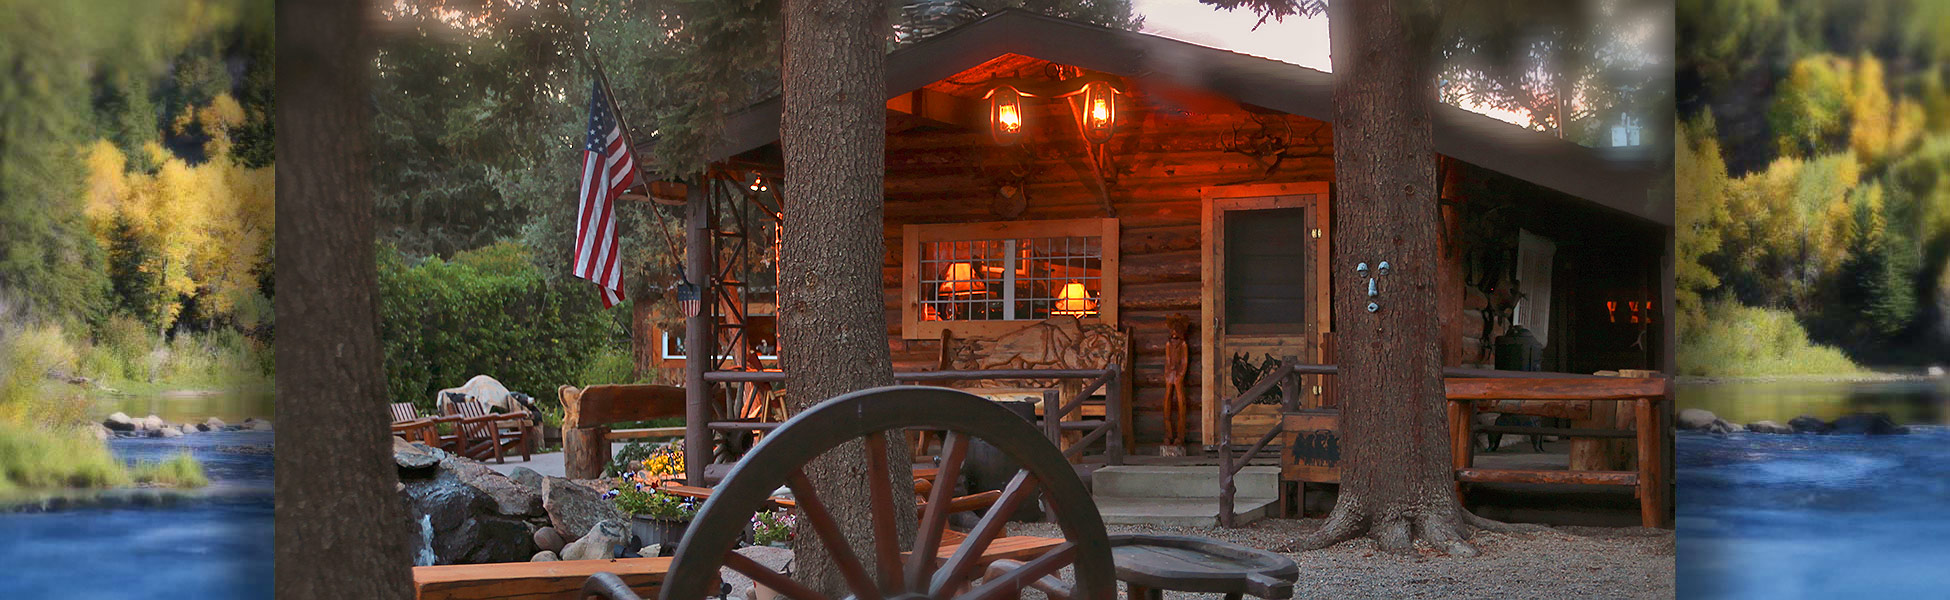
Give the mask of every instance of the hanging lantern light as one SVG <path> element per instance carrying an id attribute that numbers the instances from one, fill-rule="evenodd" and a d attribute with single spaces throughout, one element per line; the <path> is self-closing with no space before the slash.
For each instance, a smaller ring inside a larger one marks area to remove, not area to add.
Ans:
<path id="1" fill-rule="evenodd" d="M 1102 144 L 1108 141 L 1114 133 L 1117 107 L 1116 98 L 1117 92 L 1109 83 L 1102 81 L 1092 81 L 1086 85 L 1082 91 L 1084 106 L 1083 117 L 1081 121 L 1083 136 L 1092 143 Z"/>
<path id="2" fill-rule="evenodd" d="M 989 92 L 991 129 L 992 138 L 998 145 L 1011 146 L 1019 140 L 1024 130 L 1025 120 L 1021 94 L 1015 87 L 1003 85 Z"/>

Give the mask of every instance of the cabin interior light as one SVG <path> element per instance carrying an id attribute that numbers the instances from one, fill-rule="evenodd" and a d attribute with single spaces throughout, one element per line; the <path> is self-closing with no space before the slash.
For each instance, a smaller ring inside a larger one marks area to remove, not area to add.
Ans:
<path id="1" fill-rule="evenodd" d="M 1016 88 L 1009 86 L 1001 86 L 991 91 L 989 97 L 990 103 L 991 133 L 995 142 L 1000 145 L 1012 145 L 1020 139 L 1025 125 L 1021 94 Z"/>
<path id="2" fill-rule="evenodd" d="M 944 280 L 938 289 L 938 294 L 952 296 L 970 296 L 986 292 L 986 286 L 975 276 L 973 265 L 967 262 L 957 262 L 950 265 L 944 274 Z"/>
<path id="3" fill-rule="evenodd" d="M 1117 105 L 1116 100 L 1117 92 L 1109 83 L 1102 81 L 1093 81 L 1084 86 L 1083 93 L 1085 113 L 1082 122 L 1083 136 L 1092 143 L 1103 144 L 1111 138 L 1115 131 Z"/>
<path id="4" fill-rule="evenodd" d="M 1066 284 L 1058 294 L 1052 313 L 1057 315 L 1084 316 L 1091 316 L 1097 314 L 1097 307 L 1098 301 L 1090 295 L 1088 291 L 1081 282 L 1072 281 Z"/>

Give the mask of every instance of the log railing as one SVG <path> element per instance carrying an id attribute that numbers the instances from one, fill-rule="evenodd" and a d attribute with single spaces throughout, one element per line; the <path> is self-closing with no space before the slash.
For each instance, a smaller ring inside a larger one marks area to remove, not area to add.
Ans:
<path id="1" fill-rule="evenodd" d="M 1224 401 L 1217 425 L 1219 463 L 1219 522 L 1224 528 L 1236 527 L 1234 510 L 1236 490 L 1234 478 L 1255 456 L 1285 432 L 1279 419 L 1235 460 L 1232 420 L 1276 385 L 1283 384 L 1282 410 L 1292 411 L 1298 409 L 1298 377 L 1305 375 L 1338 376 L 1338 365 L 1300 364 L 1297 357 L 1284 357 L 1277 369 L 1265 375 L 1245 392 Z M 1532 397 L 1539 393 L 1572 393 L 1586 388 L 1586 380 L 1605 382 L 1657 382 L 1663 379 L 1634 379 L 1581 374 L 1445 367 L 1441 374 L 1450 384 L 1450 400 L 1456 400 L 1456 381 L 1505 381 L 1517 379 L 1536 380 L 1532 383 L 1497 385 L 1497 389 L 1531 388 L 1534 392 L 1495 398 L 1517 400 L 1585 400 L 1624 399 L 1591 397 L 1561 398 Z M 1473 457 L 1472 432 L 1492 429 L 1473 427 L 1473 419 L 1461 418 L 1460 431 L 1452 441 L 1452 458 L 1456 459 L 1458 491 L 1462 482 L 1535 480 L 1540 483 L 1569 477 L 1558 471 L 1495 470 L 1473 468 L 1464 457 Z M 1659 427 L 1639 426 L 1636 433 L 1550 428 L 1547 434 L 1574 436 L 1590 434 L 1600 437 L 1638 437 L 1641 456 L 1658 456 Z M 1663 493 L 1653 487 L 1658 480 L 1656 461 L 1641 461 L 1641 472 L 1652 469 L 1651 477 L 1633 473 L 1631 485 L 1640 485 L 1642 505 L 1649 494 Z M 1659 423 L 1656 403 L 1650 408 L 1641 407 L 1640 423 Z M 1609 475 L 1586 477 L 1592 483 L 1616 483 L 1623 479 Z M 1452 432 L 1459 430 L 1456 405 L 1452 403 L 1450 415 Z M 1531 428 L 1496 428 L 1497 432 L 1529 434 Z M 1644 410 L 1653 410 L 1651 421 L 1645 421 Z M 1642 506 L 1642 512 L 1649 516 L 1655 508 Z M 1469 390 L 1481 385 L 1473 382 L 1463 388 Z M 1460 440 L 1461 454 L 1453 454 Z M 1284 511 L 1285 498 L 1279 501 Z M 1599 386 L 1614 389 L 1621 386 Z"/>
<path id="2" fill-rule="evenodd" d="M 1063 433 L 1073 431 L 1082 432 L 1082 437 L 1064 448 L 1065 457 L 1079 459 L 1084 449 L 1101 440 L 1105 446 L 1105 461 L 1111 465 L 1123 465 L 1126 452 L 1122 433 L 1125 399 L 1123 395 L 1122 370 L 1115 365 L 1102 369 L 1010 369 L 976 370 L 898 371 L 892 374 L 895 381 L 902 384 L 992 380 L 1084 380 L 1081 390 L 1065 401 L 1057 390 L 1042 391 L 1043 425 L 1052 443 L 1062 447 Z M 759 382 L 781 383 L 787 379 L 784 371 L 711 371 L 703 375 L 708 384 Z M 1105 413 L 1103 421 L 1095 424 L 1082 421 L 1065 422 L 1062 417 L 1079 411 L 1088 399 L 1100 389 L 1105 393 Z M 706 428 L 716 431 L 764 431 L 776 428 L 777 424 L 740 421 L 713 421 Z"/>
<path id="3" fill-rule="evenodd" d="M 1643 527 L 1663 527 L 1666 513 L 1661 402 L 1670 402 L 1673 393 L 1670 378 L 1593 377 L 1581 380 L 1469 378 L 1451 379 L 1446 382 L 1453 462 L 1459 502 L 1464 484 L 1479 482 L 1632 486 L 1639 500 Z M 1552 434 L 1576 437 L 1631 437 L 1637 441 L 1637 467 L 1635 471 L 1593 470 L 1487 469 L 1474 467 L 1473 437 L 1477 431 L 1525 434 Z M 1505 400 L 1558 403 L 1579 402 L 1631 402 L 1636 411 L 1632 430 L 1601 430 L 1519 427 L 1476 427 L 1474 402 Z"/>

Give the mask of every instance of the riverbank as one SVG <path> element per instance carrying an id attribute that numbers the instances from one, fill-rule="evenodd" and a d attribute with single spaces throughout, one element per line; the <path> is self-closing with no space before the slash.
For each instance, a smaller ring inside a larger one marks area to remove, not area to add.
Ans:
<path id="1" fill-rule="evenodd" d="M 1926 372 L 1887 372 L 1866 371 L 1858 373 L 1750 376 L 1680 376 L 1673 378 L 1676 385 L 1712 385 L 1766 383 L 1854 383 L 1912 381 L 1943 381 L 1950 385 L 1950 379 L 1940 375 L 1932 375 Z"/>

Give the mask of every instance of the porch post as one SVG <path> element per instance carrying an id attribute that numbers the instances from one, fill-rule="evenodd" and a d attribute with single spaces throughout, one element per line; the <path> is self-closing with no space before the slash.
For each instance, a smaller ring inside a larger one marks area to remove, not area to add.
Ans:
<path id="1" fill-rule="evenodd" d="M 710 395 L 704 376 L 715 355 L 714 315 L 716 308 L 711 279 L 714 259 L 709 221 L 712 182 L 707 175 L 700 175 L 697 182 L 688 188 L 686 202 L 686 277 L 699 288 L 700 311 L 687 319 L 685 338 L 686 362 L 684 387 L 686 396 L 686 432 L 684 443 L 686 483 L 692 486 L 706 486 L 704 467 L 712 457 L 712 444 L 707 425 L 711 415 L 709 403 Z"/>

